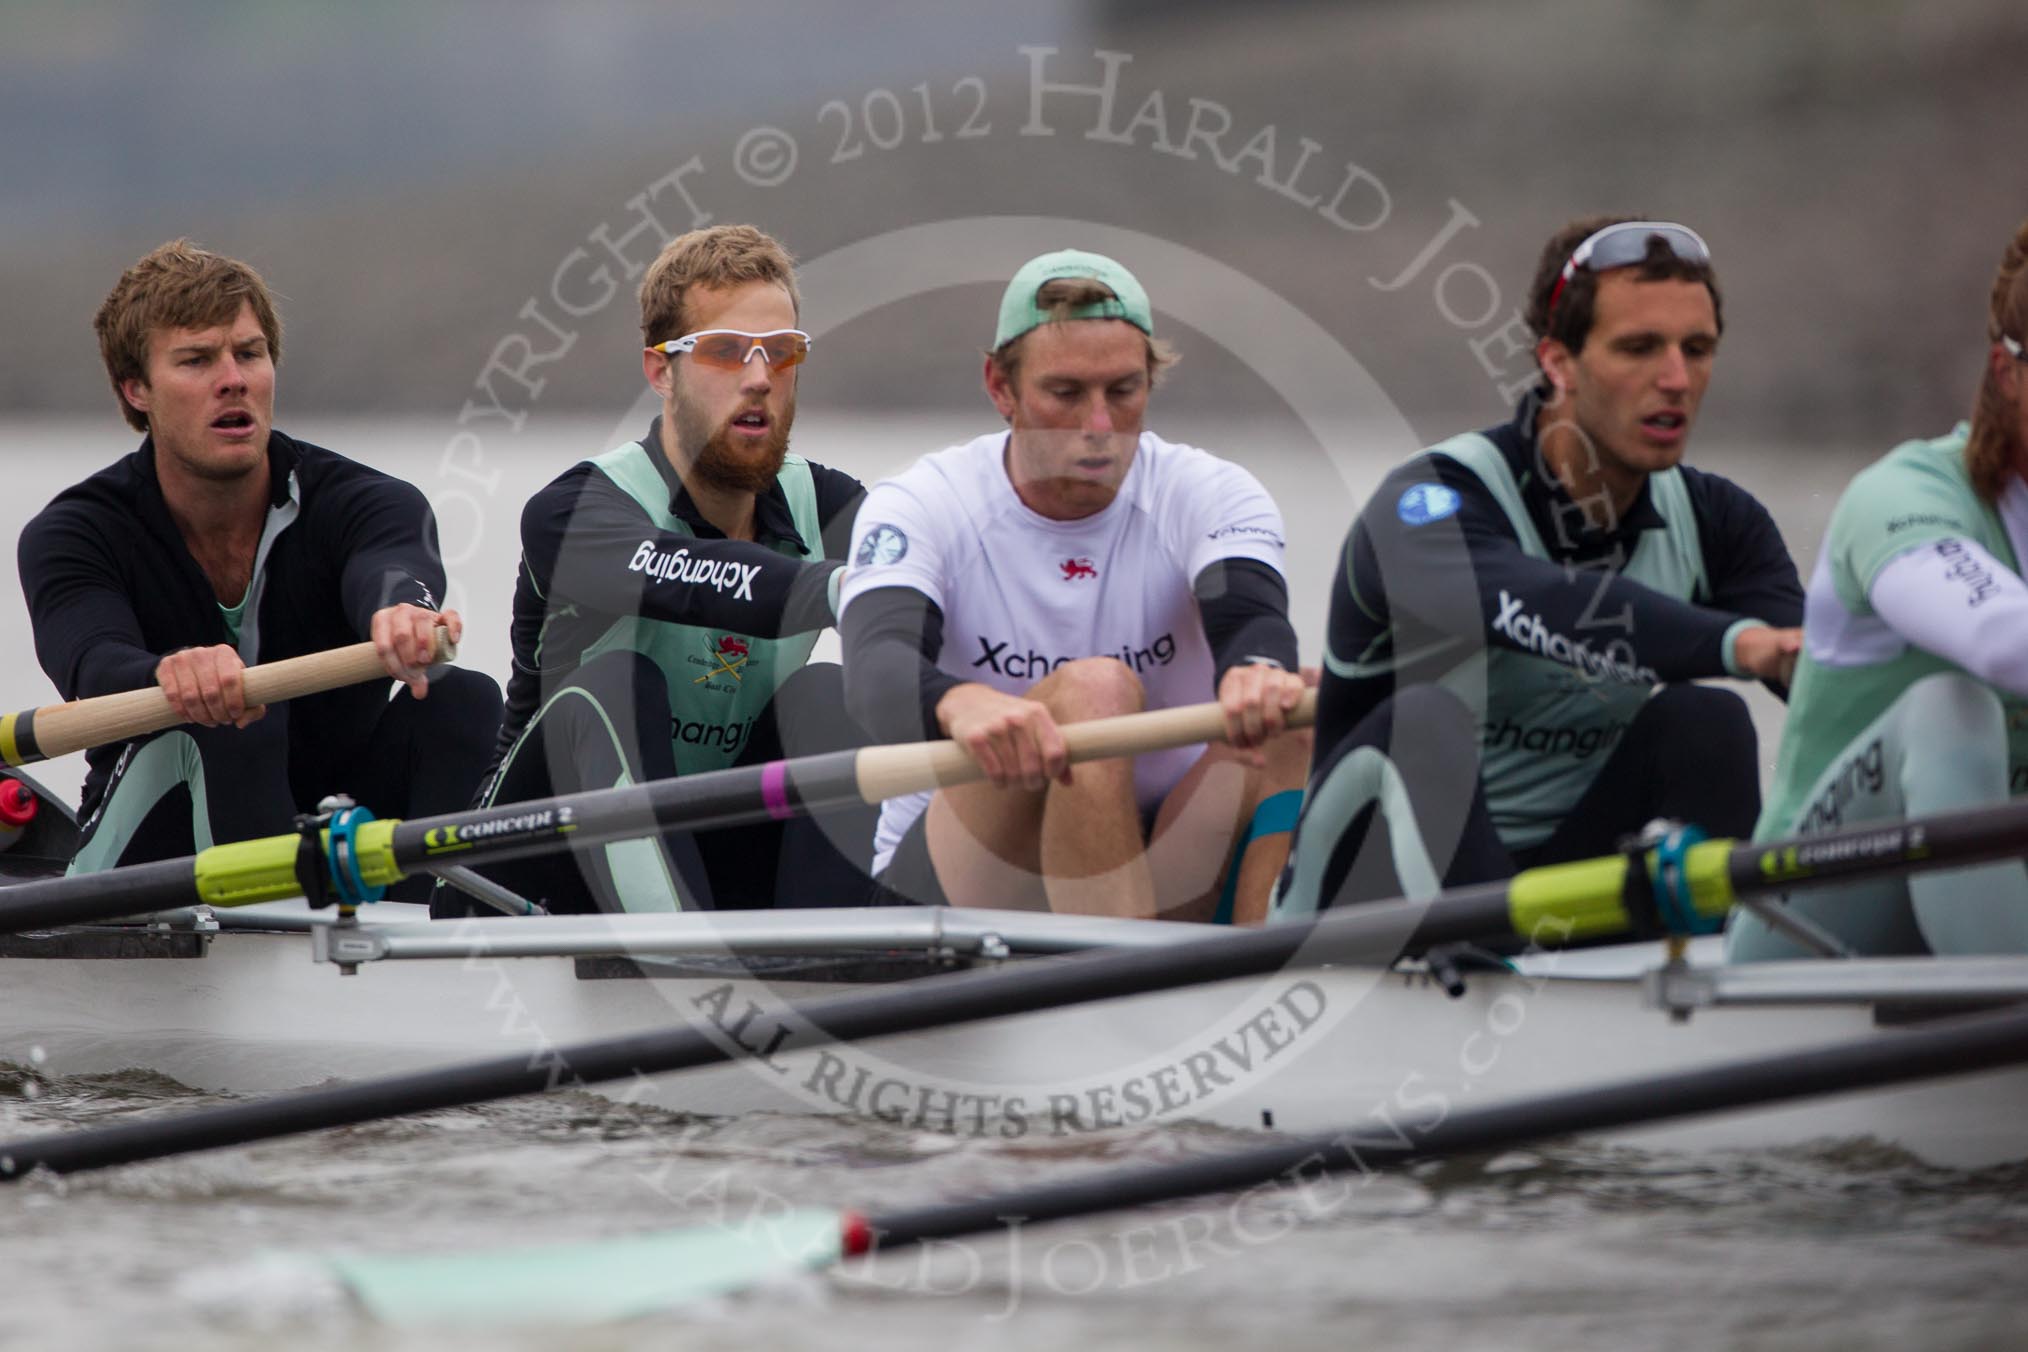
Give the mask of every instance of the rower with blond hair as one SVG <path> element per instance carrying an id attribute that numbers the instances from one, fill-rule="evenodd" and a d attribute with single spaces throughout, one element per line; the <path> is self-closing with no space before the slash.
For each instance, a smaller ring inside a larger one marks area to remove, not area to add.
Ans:
<path id="1" fill-rule="evenodd" d="M 1143 425 L 1159 375 L 1176 356 L 1154 333 L 1153 309 L 1143 285 L 1115 259 L 1063 248 L 1022 264 L 1004 292 L 981 380 L 1005 427 L 933 454 L 870 491 L 856 521 L 854 562 L 841 594 L 847 696 L 862 725 L 886 742 L 950 737 L 985 778 L 885 803 L 873 859 L 883 885 L 917 902 L 1257 923 L 1283 856 L 1308 749 L 1307 734 L 1285 728 L 1304 688 L 1288 609 L 1282 515 L 1258 481 L 1239 464 L 1157 436 Z M 1211 695 L 1222 704 L 1229 743 L 1071 766 L 1059 724 L 1199 702 Z"/>
<path id="2" fill-rule="evenodd" d="M 656 398 L 656 413 L 637 437 L 569 467 L 524 507 L 505 718 L 481 797 L 488 806 L 850 748 L 862 740 L 845 714 L 839 666 L 808 661 L 821 631 L 833 623 L 833 599 L 861 486 L 854 477 L 790 451 L 799 375 L 812 341 L 802 329 L 793 260 L 782 244 L 751 225 L 718 225 L 673 238 L 644 273 L 639 292 L 642 376 Z M 573 856 L 515 862 L 499 879 L 560 910 L 659 911 L 864 903 L 871 893 L 862 865 L 873 827 L 870 808 L 800 819 L 580 847 Z M 463 900 L 445 891 L 435 907 L 440 914 L 464 909 Z"/>

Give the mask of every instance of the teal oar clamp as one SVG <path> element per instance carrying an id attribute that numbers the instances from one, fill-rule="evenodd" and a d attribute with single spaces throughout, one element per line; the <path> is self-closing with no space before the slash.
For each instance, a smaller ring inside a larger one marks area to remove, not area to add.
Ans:
<path id="1" fill-rule="evenodd" d="M 372 813 L 341 794 L 321 799 L 318 813 L 300 815 L 294 820 L 299 836 L 294 872 L 308 905 L 314 910 L 336 903 L 338 912 L 333 935 L 325 935 L 327 943 L 338 933 L 357 928 L 356 906 L 382 900 L 387 887 L 365 883 L 359 864 L 358 830 L 374 820 Z M 357 975 L 357 963 L 333 960 L 341 976 Z"/>
<path id="2" fill-rule="evenodd" d="M 294 872 L 310 907 L 317 910 L 335 903 L 341 908 L 341 921 L 358 905 L 382 900 L 386 893 L 385 885 L 368 885 L 360 870 L 357 830 L 375 819 L 371 811 L 342 796 L 331 796 L 319 802 L 319 813 L 298 815 L 294 820 L 299 839 Z"/>
<path id="3" fill-rule="evenodd" d="M 1665 926 L 1671 936 L 1715 934 L 1723 928 L 1724 918 L 1704 915 L 1697 909 L 1690 882 L 1687 858 L 1689 849 L 1707 838 L 1706 833 L 1695 824 L 1676 824 L 1664 832 L 1654 847 L 1654 896 Z"/>
<path id="4" fill-rule="evenodd" d="M 1691 847 L 1707 839 L 1705 832 L 1695 825 L 1660 819 L 1619 843 L 1626 863 L 1621 901 L 1635 933 L 1677 939 L 1720 932 L 1724 922 L 1722 916 L 1707 917 L 1698 911 L 1692 891 L 1687 856 Z"/>

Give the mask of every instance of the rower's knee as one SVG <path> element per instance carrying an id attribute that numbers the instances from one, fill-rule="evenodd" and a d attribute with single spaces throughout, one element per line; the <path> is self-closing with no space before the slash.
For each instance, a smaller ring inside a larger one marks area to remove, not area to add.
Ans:
<path id="1" fill-rule="evenodd" d="M 1265 759 L 1265 781 L 1269 786 L 1285 788 L 1300 786 L 1306 778 L 1314 753 L 1314 735 L 1309 727 L 1286 730 L 1281 734 L 1268 740 L 1262 748 Z"/>
<path id="2" fill-rule="evenodd" d="M 1745 701 L 1734 691 L 1716 686 L 1682 682 L 1662 686 L 1643 706 L 1642 714 L 1669 717 L 1688 723 L 1700 722 L 1730 730 L 1751 727 L 1751 720 Z"/>
<path id="3" fill-rule="evenodd" d="M 1953 746 L 2004 743 L 2007 717 L 1997 694 L 1988 685 L 1964 673 L 1940 672 L 1913 682 L 1902 698 L 1909 727 L 1921 738 L 1946 738 Z"/>
<path id="4" fill-rule="evenodd" d="M 1073 660 L 1061 665 L 1029 691 L 1029 697 L 1045 703 L 1058 721 L 1069 722 L 1141 712 L 1145 706 L 1145 691 L 1137 676 L 1121 661 L 1107 656 Z"/>
<path id="5" fill-rule="evenodd" d="M 481 770 L 495 744 L 503 715 L 503 694 L 493 677 L 465 668 L 445 668 L 430 680 L 426 718 L 442 739 L 457 753 L 477 753 Z M 397 698 L 406 695 L 406 690 L 397 692 Z"/>
<path id="6" fill-rule="evenodd" d="M 1450 690 L 1435 684 L 1403 685 L 1379 703 L 1334 745 L 1324 747 L 1316 758 L 1319 772 L 1357 746 L 1373 746 L 1402 764 L 1465 768 L 1475 777 L 1479 758 L 1479 722 L 1464 701 Z"/>
<path id="7" fill-rule="evenodd" d="M 1398 689 L 1384 702 L 1396 736 L 1420 738 L 1433 734 L 1448 737 L 1476 735 L 1477 720 L 1464 700 L 1448 688 L 1435 684 L 1412 684 Z"/>
<path id="8" fill-rule="evenodd" d="M 2009 748 L 2006 713 L 1997 694 L 1983 683 L 1960 672 L 1937 673 L 1912 683 L 1901 699 L 1900 737 L 1903 810 L 1918 815 L 1999 801 L 2009 794 Z"/>
<path id="9" fill-rule="evenodd" d="M 1658 720 L 1669 725 L 1666 734 L 1657 738 L 1657 745 L 1688 768 L 1707 774 L 1740 773 L 1758 783 L 1758 739 L 1747 704 L 1735 691 L 1714 686 L 1682 683 L 1663 686 L 1643 706 L 1635 721 Z"/>
<path id="10" fill-rule="evenodd" d="M 857 722 L 846 703 L 844 672 L 838 663 L 811 662 L 791 673 L 781 684 L 769 705 L 784 756 L 797 757 L 860 749 L 874 740 Z"/>

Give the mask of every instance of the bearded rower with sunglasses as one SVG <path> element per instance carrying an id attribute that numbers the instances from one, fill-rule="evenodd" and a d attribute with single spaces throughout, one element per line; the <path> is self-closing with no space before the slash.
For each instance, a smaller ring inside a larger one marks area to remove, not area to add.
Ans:
<path id="1" fill-rule="evenodd" d="M 646 272 L 640 290 L 644 374 L 662 406 L 641 437 L 572 467 L 526 504 L 512 630 L 514 661 L 501 737 L 480 801 L 505 803 L 857 746 L 836 664 L 805 666 L 820 631 L 833 623 L 835 587 L 861 485 L 853 477 L 788 453 L 799 369 L 811 341 L 796 325 L 800 305 L 790 256 L 775 240 L 747 225 L 695 230 L 670 242 Z M 750 908 L 784 904 L 864 904 L 869 886 L 863 868 L 873 810 L 863 808 L 826 818 L 628 841 L 516 864 L 499 878 L 556 909 L 653 910 Z M 439 913 L 462 913 L 466 903 L 440 888 Z"/>
<path id="2" fill-rule="evenodd" d="M 1762 838 L 1802 835 L 1995 804 L 2028 789 L 2028 528 L 2028 223 L 2011 238 L 1989 295 L 1982 377 L 1971 420 L 1936 438 L 1904 443 L 1854 478 L 1835 509 L 1807 593 L 1805 635 L 1770 801 L 1757 829 Z M 1817 952 L 1824 934 L 1858 955 L 2028 953 L 2028 872 L 2016 858 L 1988 865 L 1797 892 L 1769 911 L 1735 911 L 1728 935 L 1728 956 L 1734 961 L 1805 957 L 1813 948 L 1777 932 L 1769 921 L 1815 923 Z"/>
<path id="3" fill-rule="evenodd" d="M 1709 250 L 1693 231 L 1672 223 L 1597 217 L 1573 222 L 1546 243 L 1525 314 L 1541 378 L 1508 423 L 1434 445 L 1387 476 L 1350 531 L 1334 583 L 1310 785 L 1275 915 L 1504 878 L 1521 868 L 1604 854 L 1656 817 L 1692 822 L 1715 835 L 1745 836 L 1759 811 L 1756 736 L 1741 698 L 1691 681 L 1728 675 L 1785 684 L 1799 651 L 1803 593 L 1784 543 L 1765 507 L 1734 483 L 1681 464 L 1723 327 Z"/>

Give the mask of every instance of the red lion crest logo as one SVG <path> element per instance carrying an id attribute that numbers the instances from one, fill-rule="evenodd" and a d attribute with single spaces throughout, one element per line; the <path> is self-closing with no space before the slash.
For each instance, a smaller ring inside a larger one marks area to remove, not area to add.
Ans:
<path id="1" fill-rule="evenodd" d="M 1089 558 L 1070 558 L 1062 561 L 1060 565 L 1062 576 L 1065 581 L 1074 581 L 1087 578 L 1096 579 L 1099 573 Z"/>

